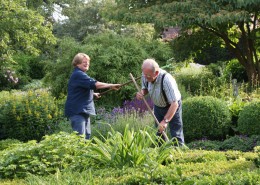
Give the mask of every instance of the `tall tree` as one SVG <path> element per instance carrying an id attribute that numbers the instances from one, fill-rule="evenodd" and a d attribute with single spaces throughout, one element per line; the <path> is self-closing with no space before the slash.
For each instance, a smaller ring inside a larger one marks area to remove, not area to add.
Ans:
<path id="1" fill-rule="evenodd" d="M 45 50 L 44 49 L 50 45 L 54 44 L 56 40 L 52 33 L 52 25 L 45 21 L 43 17 L 35 11 L 28 9 L 25 0 L 19 0 L 13 1 L 5 0 L 1 0 L 0 12 L 0 68 L 7 66 L 10 61 L 14 61 L 12 57 L 15 53 L 22 52 L 28 53 L 34 55 L 38 55 Z"/>
<path id="2" fill-rule="evenodd" d="M 70 5 L 62 9 L 62 14 L 69 18 L 61 22 L 57 22 L 54 26 L 54 33 L 59 37 L 65 36 L 69 36 L 74 38 L 77 40 L 82 41 L 84 37 L 88 36 L 87 35 L 96 33 L 105 28 L 104 27 L 105 22 L 102 18 L 100 14 L 100 10 L 102 6 L 102 1 L 94 0 L 90 0 L 85 2 L 81 2 L 78 0 L 78 2 Z"/>
<path id="3" fill-rule="evenodd" d="M 156 27 L 174 26 L 178 25 L 185 30 L 197 27 L 208 31 L 221 38 L 226 46 L 235 56 L 239 60 L 240 64 L 244 66 L 247 72 L 249 79 L 256 79 L 260 80 L 260 63 L 259 59 L 260 55 L 259 47 L 260 27 L 259 22 L 260 0 L 159 0 L 116 0 L 116 6 L 112 3 L 110 3 L 110 10 L 106 13 L 109 17 L 126 22 L 154 23 Z"/>

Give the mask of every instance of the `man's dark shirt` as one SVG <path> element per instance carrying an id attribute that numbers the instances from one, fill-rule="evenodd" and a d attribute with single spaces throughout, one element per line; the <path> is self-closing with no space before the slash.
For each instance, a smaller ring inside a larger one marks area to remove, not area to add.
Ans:
<path id="1" fill-rule="evenodd" d="M 97 82 L 94 79 L 89 77 L 86 73 L 79 69 L 76 66 L 69 80 L 68 87 L 68 92 L 67 99 L 65 105 L 65 116 L 69 117 L 82 113 L 93 115 L 95 115 L 95 109 L 94 105 L 93 96 L 94 91 L 96 88 L 95 83 Z"/>

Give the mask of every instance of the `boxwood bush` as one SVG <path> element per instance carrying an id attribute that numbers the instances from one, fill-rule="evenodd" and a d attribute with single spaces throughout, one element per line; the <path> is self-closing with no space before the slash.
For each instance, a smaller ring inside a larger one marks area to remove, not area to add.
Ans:
<path id="1" fill-rule="evenodd" d="M 238 130 L 241 134 L 252 135 L 256 135 L 260 133 L 260 101 L 252 103 L 251 103 L 244 107 L 244 109 L 240 112 L 238 120 Z"/>
<path id="2" fill-rule="evenodd" d="M 205 138 L 210 139 L 223 139 L 228 132 L 231 122 L 231 118 L 229 110 L 226 103 L 219 99 L 208 96 L 203 97 L 195 97 L 189 98 L 183 101 L 183 117 L 184 133 L 186 142 L 193 141 L 193 140 Z"/>
<path id="3" fill-rule="evenodd" d="M 39 140 L 46 134 L 54 133 L 56 127 L 58 126 L 59 120 L 61 120 L 63 115 L 62 110 L 58 105 L 58 101 L 54 98 L 45 90 L 39 90 L 37 91 L 19 92 L 6 94 L 5 100 L 1 101 L 0 106 L 0 127 L 1 139 L 6 138 L 17 139 L 22 141 L 33 140 L 31 139 Z"/>

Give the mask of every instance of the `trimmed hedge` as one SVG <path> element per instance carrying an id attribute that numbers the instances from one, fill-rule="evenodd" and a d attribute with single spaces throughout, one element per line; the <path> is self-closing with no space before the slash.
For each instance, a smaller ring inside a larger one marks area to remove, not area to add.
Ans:
<path id="1" fill-rule="evenodd" d="M 252 103 L 251 103 L 244 107 L 241 111 L 239 115 L 238 122 L 238 130 L 241 134 L 252 135 L 256 135 L 260 133 L 260 101 Z"/>
<path id="2" fill-rule="evenodd" d="M 183 101 L 183 120 L 184 134 L 186 142 L 189 142 L 194 140 L 199 139 L 205 138 L 215 140 L 224 139 L 227 133 L 231 123 L 231 118 L 227 103 L 214 97 L 206 96 L 204 97 L 195 97 L 189 98 Z"/>

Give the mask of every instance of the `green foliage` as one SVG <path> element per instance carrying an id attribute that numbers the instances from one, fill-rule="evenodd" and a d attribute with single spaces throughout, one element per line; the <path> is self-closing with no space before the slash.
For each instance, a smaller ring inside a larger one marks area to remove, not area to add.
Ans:
<path id="1" fill-rule="evenodd" d="M 22 90 L 27 91 L 31 90 L 35 90 L 40 89 L 44 87 L 43 84 L 42 80 L 32 80 L 31 82 L 23 86 Z"/>
<path id="2" fill-rule="evenodd" d="M 135 1 L 127 0 L 120 0 L 115 3 L 110 3 L 106 11 L 105 12 L 107 17 L 127 23 L 131 23 L 135 22 L 142 23 L 151 23 L 155 25 L 155 27 L 163 28 L 173 26 L 177 26 L 182 28 L 183 32 L 187 32 L 191 35 L 195 32 L 190 30 L 202 29 L 213 34 L 222 40 L 223 43 L 232 53 L 246 69 L 248 78 L 251 79 L 252 76 L 260 78 L 259 63 L 259 52 L 258 54 L 259 46 L 258 39 L 259 32 L 257 20 L 259 16 L 259 0 L 241 1 L 225 0 L 221 1 L 207 0 L 209 1 L 199 0 L 192 1 L 188 0 L 178 1 L 179 0 L 170 1 L 160 1 L 160 4 L 156 1 L 151 1 L 147 2 L 139 0 Z M 202 45 L 203 44 L 198 38 L 198 42 Z M 182 50 L 187 50 L 183 46 Z"/>
<path id="3" fill-rule="evenodd" d="M 260 103 L 258 100 L 257 102 L 253 102 L 244 107 L 242 111 L 240 112 L 238 120 L 238 131 L 242 134 L 250 135 L 259 134 L 260 132 Z"/>
<path id="4" fill-rule="evenodd" d="M 39 90 L 34 92 L 30 91 L 28 92 L 21 92 L 11 93 L 3 98 L 6 100 L 1 101 L 0 108 L 0 127 L 1 137 L 6 138 L 11 138 L 20 140 L 25 141 L 32 139 L 40 140 L 45 134 L 52 133 L 55 129 L 59 123 L 59 121 L 62 117 L 63 114 L 61 110 L 58 106 L 59 102 L 52 97 L 47 91 L 43 90 Z"/>
<path id="5" fill-rule="evenodd" d="M 30 141 L 26 143 L 17 144 L 15 148 L 10 148 L 0 153 L 1 156 L 0 161 L 0 177 L 3 178 L 25 177 L 29 173 L 40 175 L 45 175 L 57 172 L 62 170 L 68 167 L 72 170 L 82 170 L 86 168 L 89 162 L 89 161 L 85 156 L 86 148 L 89 143 L 82 137 L 80 137 L 75 134 L 60 133 L 60 134 L 49 136 L 45 136 L 41 142 L 37 143 L 34 141 Z"/>
<path id="6" fill-rule="evenodd" d="M 248 137 L 240 135 L 237 135 L 230 137 L 223 141 L 202 140 L 194 141 L 191 142 L 186 145 L 191 149 L 213 150 L 218 151 L 222 151 L 233 150 L 245 152 L 249 151 L 253 151 L 255 147 L 260 145 L 260 135 L 254 135 L 250 137 Z"/>
<path id="7" fill-rule="evenodd" d="M 191 35 L 189 30 L 189 32 L 181 32 L 181 36 L 176 38 L 171 41 L 171 43 L 173 50 L 173 54 L 174 58 L 178 61 L 183 61 L 188 59 L 192 57 L 194 61 L 195 62 L 201 64 L 207 65 L 208 64 L 215 63 L 218 61 L 224 61 L 229 60 L 231 56 L 228 53 L 226 48 L 222 47 L 222 42 L 220 38 L 209 32 L 202 29 L 194 28 L 196 29 L 192 29 L 192 33 Z"/>
<path id="8" fill-rule="evenodd" d="M 111 129 L 122 134 L 123 134 L 127 125 L 131 131 L 132 129 L 135 131 L 147 129 L 146 130 L 149 134 L 156 133 L 156 130 L 152 128 L 154 125 L 154 121 L 150 114 L 146 112 L 141 115 L 134 111 L 130 112 L 130 111 L 123 114 L 119 114 L 115 115 L 114 120 L 113 120 L 111 113 L 105 116 L 107 116 L 109 120 L 105 119 L 97 119 L 93 125 L 92 130 L 92 136 L 101 139 L 104 137 L 106 138 L 111 130 Z M 98 114 L 97 116 L 102 116 Z M 110 121 L 110 123 L 107 122 Z"/>
<path id="9" fill-rule="evenodd" d="M 64 97 L 67 91 L 67 86 L 70 75 L 73 69 L 73 68 L 72 64 L 71 64 L 74 57 L 77 53 L 84 51 L 83 46 L 82 46 L 73 39 L 71 38 L 63 38 L 65 39 L 59 41 L 59 46 L 55 62 L 51 61 L 50 60 L 46 68 L 47 73 L 44 79 L 45 84 L 46 84 L 51 87 L 50 92 L 51 90 L 52 95 L 58 98 L 63 97 Z"/>
<path id="10" fill-rule="evenodd" d="M 45 21 L 41 15 L 35 11 L 28 9 L 26 5 L 26 1 L 24 0 L 11 1 L 7 0 L 1 0 L 0 12 L 2 12 L 1 16 L 0 27 L 0 35 L 1 39 L 0 44 L 1 48 L 0 53 L 0 67 L 1 69 L 9 65 L 10 61 L 13 61 L 12 55 L 20 51 L 28 53 L 34 55 L 38 55 L 47 48 L 51 45 L 55 44 L 56 40 L 52 33 L 52 26 L 49 22 Z"/>
<path id="11" fill-rule="evenodd" d="M 189 98 L 183 101 L 183 111 L 184 133 L 186 142 L 188 142 L 197 139 L 201 139 L 205 137 L 208 139 L 223 139 L 228 132 L 228 128 L 230 127 L 231 117 L 227 106 L 225 102 L 216 98 L 207 96 L 209 97 L 195 97 Z"/>
<path id="12" fill-rule="evenodd" d="M 248 80 L 246 72 L 244 67 L 240 64 L 238 60 L 234 59 L 232 60 L 230 60 L 227 64 L 223 72 L 223 77 L 227 79 L 228 81 L 231 77 L 233 79 L 237 79 L 238 82 L 246 81 Z"/>
<path id="13" fill-rule="evenodd" d="M 193 141 L 187 144 L 187 145 L 190 149 L 194 149 L 209 150 L 213 150 L 218 151 L 220 148 L 221 141 L 217 141 L 205 140 L 199 140 L 197 141 Z"/>
<path id="14" fill-rule="evenodd" d="M 227 64 L 227 61 L 217 61 L 216 63 L 212 63 L 206 66 L 206 68 L 210 70 L 214 75 L 218 77 L 222 77 L 223 76 L 223 72 Z"/>
<path id="15" fill-rule="evenodd" d="M 232 100 L 229 106 L 228 106 L 231 113 L 232 125 L 233 126 L 231 126 L 234 133 L 238 132 L 237 131 L 237 122 L 239 115 L 239 114 L 246 104 L 246 102 L 244 101 L 239 100 L 241 99 L 234 99 L 236 100 Z"/>
<path id="16" fill-rule="evenodd" d="M 65 36 L 69 36 L 80 42 L 84 39 L 84 37 L 98 33 L 103 32 L 107 29 L 109 29 L 110 25 L 109 22 L 104 20 L 102 16 L 102 9 L 104 5 L 104 1 L 90 0 L 91 1 L 75 0 L 78 2 L 74 2 L 68 1 L 66 2 L 70 5 L 68 6 L 64 6 L 63 11 L 62 9 L 62 14 L 66 16 L 66 19 L 62 21 L 54 23 L 54 33 L 60 38 L 61 38 Z"/>
<path id="17" fill-rule="evenodd" d="M 236 136 L 229 138 L 224 141 L 223 142 L 220 146 L 221 150 L 237 150 L 245 152 L 245 151 L 249 151 L 253 150 L 254 146 L 254 140 L 252 138 L 241 136 L 237 136 L 236 134 Z"/>
<path id="18" fill-rule="evenodd" d="M 259 184 L 260 180 L 259 175 L 259 168 L 257 167 L 258 153 L 254 152 L 245 152 L 232 151 L 222 152 L 199 150 L 179 150 L 170 146 L 167 144 L 161 147 L 150 148 L 151 141 L 154 138 L 143 130 L 137 132 L 133 132 L 127 129 L 123 135 L 117 132 L 112 133 L 104 142 L 97 139 L 87 141 L 82 137 L 73 134 L 61 133 L 46 137 L 38 143 L 34 141 L 19 144 L 14 147 L 10 147 L 0 153 L 0 178 L 11 178 L 16 177 L 23 178 L 20 183 L 37 185 L 35 184 L 71 184 L 71 182 L 79 184 L 171 184 L 173 182 L 176 184 L 202 184 L 221 183 L 226 184 L 230 183 L 239 184 Z M 161 165 L 162 161 L 165 165 Z"/>
<path id="19" fill-rule="evenodd" d="M 233 159 L 228 159 L 224 152 L 212 152 L 200 150 L 196 150 L 194 151 L 188 151 L 181 153 L 175 153 L 176 161 L 166 166 L 158 165 L 154 168 L 153 166 L 142 166 L 141 168 L 125 167 L 122 169 L 108 167 L 99 169 L 93 169 L 91 168 L 81 173 L 68 170 L 44 177 L 29 175 L 25 180 L 26 184 L 41 184 L 45 183 L 52 184 L 63 184 L 67 185 L 73 182 L 80 184 L 148 184 L 174 184 L 182 185 L 180 184 L 228 184 L 232 183 L 237 184 L 251 184 L 255 185 L 260 182 L 259 173 L 259 169 L 255 166 L 253 160 L 257 159 L 257 155 L 248 160 L 242 153 L 227 152 L 231 155 L 236 155 L 237 157 Z"/>
<path id="20" fill-rule="evenodd" d="M 0 151 L 3 150 L 14 147 L 16 145 L 22 143 L 18 140 L 14 139 L 7 139 L 5 140 L 0 140 Z"/>
<path id="21" fill-rule="evenodd" d="M 148 148 L 153 145 L 155 146 L 157 145 L 155 141 L 155 136 L 150 135 L 147 131 L 143 130 L 136 131 L 130 130 L 127 125 L 123 134 L 116 132 L 112 131 L 109 135 L 105 140 L 105 142 L 103 142 L 99 139 L 95 137 L 93 139 L 93 144 L 91 144 L 89 148 L 90 150 L 89 157 L 94 159 L 99 165 L 102 165 L 122 168 L 126 166 L 134 167 L 139 166 L 145 165 L 149 165 L 152 159 L 158 159 L 153 161 L 155 163 L 159 162 L 160 163 L 165 160 L 165 159 L 173 149 L 172 147 L 166 147 L 166 143 L 162 148 L 158 149 L 158 153 L 155 153 L 156 149 L 155 151 Z"/>
<path id="22" fill-rule="evenodd" d="M 217 83 L 217 79 L 216 78 L 210 71 L 205 68 L 185 67 L 180 70 L 181 71 L 176 72 L 175 76 L 178 82 L 179 83 L 185 87 L 185 90 L 189 92 L 193 95 L 204 95 L 203 93 L 207 94 L 206 92 L 210 91 L 212 89 L 212 85 L 216 84 Z"/>
<path id="23" fill-rule="evenodd" d="M 103 34 L 99 34 L 86 38 L 83 45 L 70 39 L 65 39 L 61 41 L 56 63 L 50 63 L 47 76 L 45 81 L 51 86 L 51 91 L 55 97 L 66 95 L 67 91 L 67 83 L 72 69 L 71 62 L 74 56 L 79 52 L 83 52 L 89 55 L 91 60 L 90 70 L 86 73 L 90 76 L 101 82 L 116 83 L 123 83 L 129 81 L 129 74 L 130 72 L 136 77 L 141 75 L 141 63 L 145 58 L 152 57 L 156 59 L 162 66 L 171 55 L 170 49 L 167 44 L 156 41 L 142 41 L 129 37 L 125 37 L 111 33 L 105 33 Z M 136 90 L 132 85 L 123 87 L 120 91 L 112 92 L 105 95 L 103 99 L 101 99 L 103 105 L 110 104 L 114 104 L 121 105 L 122 101 L 126 99 L 130 99 Z M 116 99 L 113 97 L 121 97 Z"/>

